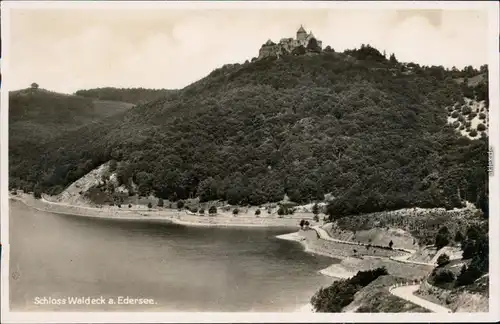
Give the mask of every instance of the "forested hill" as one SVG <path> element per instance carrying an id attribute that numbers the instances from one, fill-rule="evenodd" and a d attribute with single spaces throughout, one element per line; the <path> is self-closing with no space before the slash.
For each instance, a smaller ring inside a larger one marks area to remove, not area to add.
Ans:
<path id="1" fill-rule="evenodd" d="M 187 87 L 169 95 L 133 108 L 116 120 L 103 122 L 44 146 L 45 154 L 43 161 L 24 152 L 25 167 L 21 168 L 11 165 L 11 186 L 36 186 L 41 190 L 56 193 L 85 173 L 112 158 L 120 161 L 118 172 L 120 181 L 127 184 L 131 178 L 139 187 L 139 193 L 145 195 L 151 192 L 162 198 L 179 199 L 198 196 L 203 200 L 226 199 L 233 204 L 261 204 L 268 201 L 280 201 L 285 193 L 295 202 L 306 202 L 323 198 L 325 193 L 332 193 L 338 213 L 344 214 L 410 207 L 458 206 L 464 198 L 482 205 L 487 200 L 487 137 L 471 140 L 462 136 L 447 123 L 448 106 L 464 102 L 464 91 L 479 97 L 484 89 L 456 80 L 472 74 L 488 73 L 485 66 L 481 71 L 466 69 L 462 71 L 398 63 L 395 58 L 388 60 L 375 49 L 365 46 L 347 53 L 324 52 L 316 55 L 284 56 L 225 66 Z"/>
<path id="2" fill-rule="evenodd" d="M 80 90 L 76 91 L 75 95 L 90 98 L 115 101 L 126 102 L 136 104 L 143 104 L 149 101 L 155 100 L 175 91 L 177 90 L 157 89 L 133 88 L 119 88 L 106 87 L 102 88 L 96 88 L 92 89 Z"/>

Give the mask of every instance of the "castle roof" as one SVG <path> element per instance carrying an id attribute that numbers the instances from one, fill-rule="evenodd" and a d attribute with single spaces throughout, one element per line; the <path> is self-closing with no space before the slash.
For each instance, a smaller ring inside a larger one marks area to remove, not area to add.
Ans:
<path id="1" fill-rule="evenodd" d="M 301 25 L 297 32 L 298 33 L 306 33 L 307 34 L 306 30 L 304 29 L 302 25 Z"/>

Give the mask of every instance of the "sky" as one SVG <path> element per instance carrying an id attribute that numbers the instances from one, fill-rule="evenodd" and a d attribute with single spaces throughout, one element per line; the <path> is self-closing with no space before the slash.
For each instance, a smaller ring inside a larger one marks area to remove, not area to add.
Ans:
<path id="1" fill-rule="evenodd" d="M 269 39 L 276 41 L 285 37 L 294 37 L 301 24 L 323 42 L 323 47 L 329 45 L 337 51 L 368 44 L 388 53 L 394 53 L 399 61 L 414 62 L 424 65 L 439 65 L 462 68 L 467 65 L 478 67 L 488 61 L 488 44 L 487 40 L 488 22 L 486 11 L 460 10 L 379 10 L 327 9 L 227 9 L 223 10 L 149 9 L 126 10 L 122 9 L 10 9 L 10 43 L 9 90 L 25 88 L 35 81 L 43 88 L 68 94 L 80 89 L 110 86 L 179 89 L 197 80 L 224 64 L 241 63 L 256 56 L 261 45 Z"/>

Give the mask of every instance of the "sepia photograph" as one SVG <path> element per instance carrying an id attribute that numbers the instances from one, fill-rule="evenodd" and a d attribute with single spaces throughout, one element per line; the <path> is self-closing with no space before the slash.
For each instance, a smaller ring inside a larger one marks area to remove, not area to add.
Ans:
<path id="1" fill-rule="evenodd" d="M 2 3 L 1 202 L 1 287 L 2 323 L 119 321 L 142 322 L 172 320 L 174 315 L 183 321 L 326 321 L 389 320 L 388 312 L 407 320 L 472 321 L 498 318 L 498 277 L 490 279 L 489 272 L 498 273 L 498 217 L 489 215 L 498 211 L 498 203 L 489 197 L 498 195 L 498 177 L 494 173 L 493 151 L 498 140 L 498 2 L 397 3 L 367 2 L 174 2 L 10 1 Z"/>

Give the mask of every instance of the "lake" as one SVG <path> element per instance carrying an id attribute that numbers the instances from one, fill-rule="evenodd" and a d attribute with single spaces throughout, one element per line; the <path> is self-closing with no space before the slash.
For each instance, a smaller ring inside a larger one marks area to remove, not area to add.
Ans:
<path id="1" fill-rule="evenodd" d="M 10 201 L 10 295 L 12 311 L 147 311 L 268 312 L 288 312 L 295 311 L 309 302 L 310 298 L 320 287 L 329 285 L 334 280 L 317 273 L 331 264 L 336 260 L 306 253 L 299 243 L 276 239 L 276 235 L 294 231 L 294 229 L 232 228 L 210 228 L 190 227 L 161 223 L 97 219 L 77 216 L 52 214 L 31 209 L 19 202 Z M 70 304 L 69 298 L 113 298 L 116 303 L 118 296 L 149 299 L 152 304 L 111 304 L 107 302 L 103 305 Z"/>

